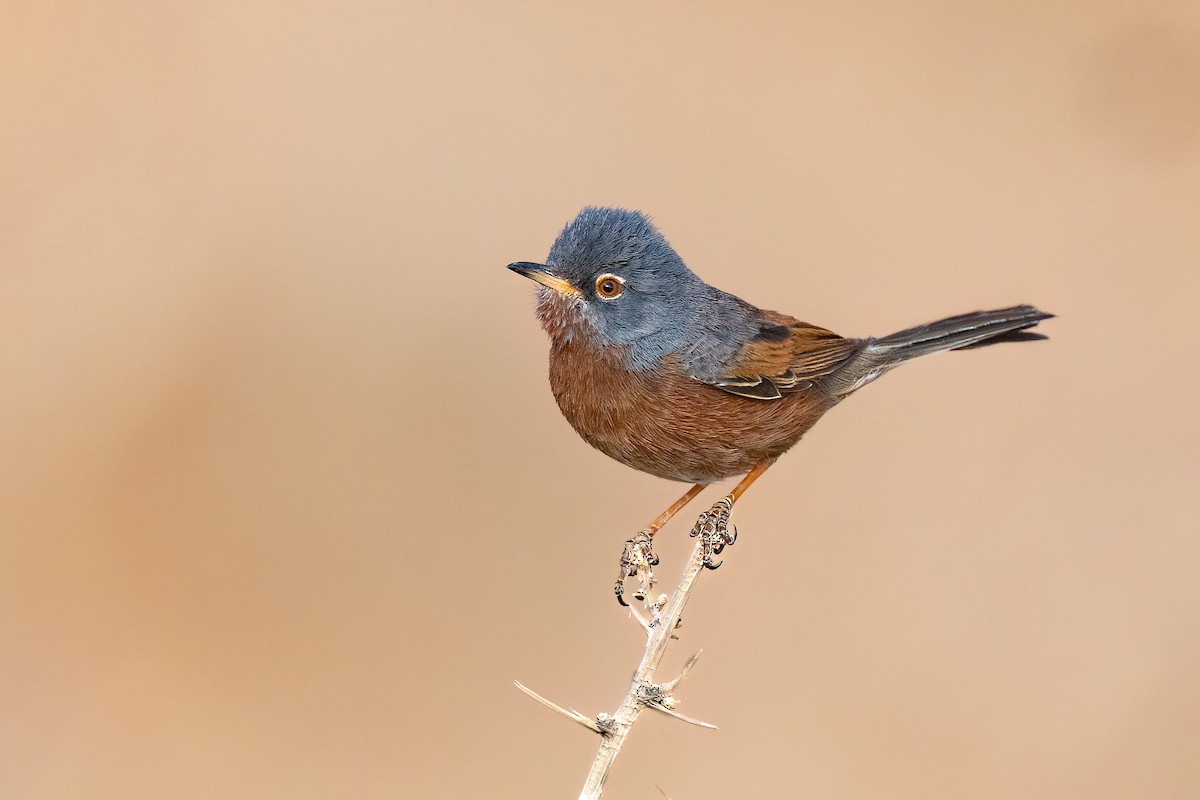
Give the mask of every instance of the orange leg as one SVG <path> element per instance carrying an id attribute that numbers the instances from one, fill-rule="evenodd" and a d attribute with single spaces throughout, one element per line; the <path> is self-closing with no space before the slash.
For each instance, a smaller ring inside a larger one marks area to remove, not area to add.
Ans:
<path id="1" fill-rule="evenodd" d="M 683 496 L 676 501 L 654 520 L 649 525 L 645 530 L 652 536 L 655 534 L 676 514 L 702 491 L 706 488 L 706 484 L 696 484 L 689 489 Z"/>
<path id="2" fill-rule="evenodd" d="M 707 484 L 695 484 L 680 498 L 655 519 L 645 530 L 652 536 L 657 533 L 660 529 L 702 491 L 707 488 Z M 726 497 L 730 506 L 774 463 L 776 459 L 770 459 L 753 468 L 731 491 Z"/>
<path id="3" fill-rule="evenodd" d="M 707 485 L 697 483 L 636 536 L 627 541 L 620 562 L 620 570 L 614 589 L 618 602 L 622 605 L 628 605 L 623 598 L 625 577 L 638 576 L 641 586 L 634 596 L 650 604 L 654 581 L 652 567 L 658 564 L 658 559 L 651 549 L 652 538 L 666 523 L 702 491 Z M 717 569 L 723 562 L 713 562 L 712 556 L 723 551 L 724 547 L 733 544 L 736 539 L 736 528 L 730 530 L 728 522 L 733 505 L 748 488 L 775 462 L 773 458 L 754 467 L 731 491 L 708 511 L 700 515 L 690 535 L 704 537 L 704 566 L 710 569 Z"/>
<path id="4" fill-rule="evenodd" d="M 753 483 L 775 462 L 775 458 L 761 463 L 749 472 L 734 488 L 727 497 L 728 497 L 731 506 L 749 487 Z"/>

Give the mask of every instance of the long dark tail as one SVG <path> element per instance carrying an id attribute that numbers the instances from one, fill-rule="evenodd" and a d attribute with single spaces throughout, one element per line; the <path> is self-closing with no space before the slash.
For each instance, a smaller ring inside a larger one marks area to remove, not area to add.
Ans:
<path id="1" fill-rule="evenodd" d="M 824 380 L 829 391 L 839 397 L 847 395 L 885 372 L 910 359 L 943 351 L 979 347 L 1001 342 L 1040 340 L 1048 337 L 1026 330 L 1053 316 L 1026 304 L 999 310 L 974 312 L 907 329 L 879 339 L 867 339 L 858 354 Z"/>

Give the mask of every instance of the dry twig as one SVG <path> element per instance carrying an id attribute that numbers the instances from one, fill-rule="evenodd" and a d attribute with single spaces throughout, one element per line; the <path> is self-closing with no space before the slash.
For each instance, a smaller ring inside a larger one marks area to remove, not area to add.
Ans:
<path id="1" fill-rule="evenodd" d="M 690 658 L 677 677 L 665 683 L 655 684 L 653 678 L 676 628 L 696 580 L 704 565 L 704 543 L 701 537 L 693 550 L 676 588 L 665 604 L 651 599 L 651 591 L 646 592 L 645 602 L 651 613 L 650 622 L 632 612 L 647 633 L 646 648 L 629 687 L 615 714 L 601 713 L 593 720 L 574 710 L 557 705 L 517 682 L 517 687 L 544 705 L 577 723 L 600 734 L 601 742 L 580 796 L 580 800 L 596 800 L 600 797 L 609 772 L 627 736 L 643 709 L 650 708 L 689 723 L 708 728 L 716 726 L 685 716 L 674 710 L 677 700 L 670 694 L 700 657 L 700 650 Z M 652 578 L 646 588 L 652 591 Z"/>

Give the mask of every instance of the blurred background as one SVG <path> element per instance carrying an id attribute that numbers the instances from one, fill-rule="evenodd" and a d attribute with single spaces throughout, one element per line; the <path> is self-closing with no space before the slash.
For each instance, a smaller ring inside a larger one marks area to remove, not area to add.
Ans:
<path id="1" fill-rule="evenodd" d="M 1195 312 L 1200 292 L 1200 9 L 1185 2 L 643 3 L 6 3 L 0 29 L 0 794 L 6 798 L 575 798 L 598 741 L 517 693 L 513 678 L 588 714 L 615 709 L 644 643 L 609 592 L 622 542 L 680 494 L 682 486 L 633 472 L 587 447 L 560 417 L 546 383 L 547 342 L 532 316 L 533 286 L 503 269 L 509 261 L 543 259 L 557 231 L 586 203 L 647 210 L 697 273 L 726 290 L 848 335 L 877 335 L 958 312 L 1028 302 L 1057 313 L 1044 343 L 938 356 L 891 374 L 831 413 L 747 495 L 734 516 L 742 535 L 721 572 L 703 575 L 663 676 L 701 646 L 706 655 L 679 692 L 682 712 L 719 724 L 717 733 L 645 716 L 618 761 L 606 796 L 697 798 L 1189 798 L 1200 796 L 1200 560 Z M 688 549 L 689 513 L 662 534 L 660 576 L 671 581 Z"/>

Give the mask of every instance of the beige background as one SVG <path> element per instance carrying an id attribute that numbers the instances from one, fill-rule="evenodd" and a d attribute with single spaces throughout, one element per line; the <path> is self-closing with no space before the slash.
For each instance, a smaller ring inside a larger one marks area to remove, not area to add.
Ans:
<path id="1" fill-rule="evenodd" d="M 682 710 L 722 726 L 716 734 L 651 717 L 636 729 L 609 785 L 611 798 L 712 798 L 1192 798 L 1200 796 L 1200 538 L 1197 534 L 1196 308 L 1200 293 L 1200 13 L 1194 3 L 706 3 L 478 4 L 6 3 L 0 25 L 0 796 L 7 798 L 574 798 L 597 742 L 517 693 L 512 678 L 590 713 L 613 709 L 639 653 L 641 636 L 608 595 L 619 545 L 682 488 L 629 470 L 586 448 L 559 416 L 545 382 L 546 342 L 531 314 L 533 288 L 502 268 L 510 260 L 543 258 L 557 230 L 587 202 L 648 210 L 698 273 L 746 298 L 852 335 L 877 334 L 975 308 L 1031 301 L 1057 313 L 1048 343 L 942 356 L 890 375 L 834 412 L 748 494 L 735 515 L 743 536 L 721 572 L 703 577 L 670 668 L 702 645 L 707 654 L 681 692 Z M 682 521 L 664 534 L 664 575 L 673 574 L 687 545 Z"/>

